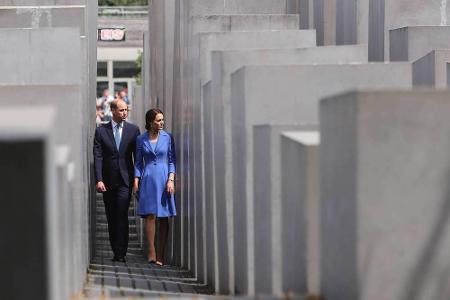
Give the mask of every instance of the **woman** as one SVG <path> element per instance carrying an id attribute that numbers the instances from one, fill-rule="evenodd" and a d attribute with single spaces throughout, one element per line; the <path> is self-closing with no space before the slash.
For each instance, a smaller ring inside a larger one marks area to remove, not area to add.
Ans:
<path id="1" fill-rule="evenodd" d="M 146 230 L 149 247 L 148 259 L 149 263 L 156 264 L 162 266 L 164 262 L 165 247 L 168 235 L 168 217 L 176 216 L 176 211 L 174 195 L 175 165 L 175 153 L 174 142 L 172 136 L 163 130 L 164 120 L 164 116 L 162 111 L 158 109 L 150 109 L 146 114 L 146 131 L 137 138 L 136 145 L 135 178 L 133 188 L 133 192 L 138 195 L 138 215 L 146 219 Z M 156 217 L 159 221 L 159 239 L 158 252 L 155 251 L 155 227 Z"/>

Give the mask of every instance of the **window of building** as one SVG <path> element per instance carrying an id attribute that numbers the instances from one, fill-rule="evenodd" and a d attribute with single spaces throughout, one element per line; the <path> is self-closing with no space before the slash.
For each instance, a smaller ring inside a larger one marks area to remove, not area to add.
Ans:
<path id="1" fill-rule="evenodd" d="M 97 98 L 102 97 L 103 92 L 105 89 L 109 89 L 109 85 L 108 81 L 97 81 L 97 90 L 96 95 L 97 93 Z"/>
<path id="2" fill-rule="evenodd" d="M 107 62 L 105 61 L 100 61 L 98 62 L 97 63 L 97 76 L 100 77 L 106 77 L 108 76 L 107 69 Z"/>
<path id="3" fill-rule="evenodd" d="M 137 76 L 138 72 L 138 67 L 135 61 L 114 61 L 113 64 L 113 77 L 116 78 L 131 78 Z"/>

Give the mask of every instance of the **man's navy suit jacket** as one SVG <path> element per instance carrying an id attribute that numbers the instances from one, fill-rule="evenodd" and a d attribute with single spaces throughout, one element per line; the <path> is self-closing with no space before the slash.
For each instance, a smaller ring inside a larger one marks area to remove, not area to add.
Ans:
<path id="1" fill-rule="evenodd" d="M 131 187 L 134 176 L 134 171 L 133 156 L 135 155 L 136 143 L 136 139 L 140 133 L 139 128 L 135 125 L 124 121 L 120 145 L 118 151 L 115 141 L 111 122 L 102 125 L 96 128 L 95 134 L 93 151 L 94 153 L 94 165 L 96 182 L 103 181 L 107 190 L 122 184 Z"/>

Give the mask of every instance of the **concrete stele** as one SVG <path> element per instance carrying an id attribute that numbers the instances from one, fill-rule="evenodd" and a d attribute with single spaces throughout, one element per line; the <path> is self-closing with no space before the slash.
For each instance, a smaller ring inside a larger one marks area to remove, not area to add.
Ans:
<path id="1" fill-rule="evenodd" d="M 281 181 L 281 209 L 282 222 L 281 227 L 282 271 L 283 293 L 290 291 L 300 295 L 306 291 L 312 295 L 320 295 L 320 236 L 319 177 L 319 153 L 320 135 L 318 131 L 294 131 L 292 132 L 282 132 L 281 137 L 281 173 L 284 177 Z"/>
<path id="2" fill-rule="evenodd" d="M 439 50 L 434 50 L 419 59 L 413 63 L 413 86 L 427 86 L 439 88 L 447 88 L 449 85 L 449 79 L 450 54 L 450 50 L 443 49 Z"/>
<path id="3" fill-rule="evenodd" d="M 260 294 L 280 296 L 289 290 L 283 288 L 286 280 L 282 278 L 282 268 L 287 257 L 290 261 L 290 265 L 301 261 L 300 251 L 296 257 L 283 255 L 281 244 L 283 232 L 281 228 L 284 217 L 282 210 L 291 208 L 282 204 L 282 182 L 291 178 L 286 176 L 281 170 L 281 132 L 285 131 L 306 130 L 316 130 L 318 125 L 296 124 L 290 125 L 273 124 L 265 125 L 254 125 L 253 130 L 253 149 L 254 157 L 253 164 L 254 184 L 253 188 L 254 198 L 258 203 L 254 207 L 254 218 L 255 252 L 254 256 L 255 274 L 255 293 Z M 303 294 L 306 290 L 306 274 L 300 270 L 307 270 L 303 264 L 297 272 L 303 276 L 294 276 L 297 280 L 294 291 L 300 290 Z M 291 232 L 301 231 L 301 228 L 290 228 Z M 266 263 L 261 264 L 262 260 Z"/>
<path id="4" fill-rule="evenodd" d="M 254 257 L 253 214 L 253 153 L 251 143 L 253 139 L 251 129 L 253 125 L 265 123 L 269 120 L 273 122 L 295 122 L 316 123 L 318 119 L 318 105 L 319 99 L 353 88 L 376 87 L 382 88 L 395 87 L 411 87 L 411 65 L 407 63 L 395 64 L 371 64 L 280 66 L 247 66 L 240 69 L 232 75 L 231 84 L 231 136 L 223 142 L 232 145 L 232 150 L 230 164 L 227 169 L 231 169 L 234 229 L 234 251 L 241 254 L 235 257 L 235 274 L 236 290 L 241 293 L 252 293 L 254 285 Z"/>
<path id="5" fill-rule="evenodd" d="M 408 61 L 412 62 L 427 54 L 432 50 L 450 48 L 450 26 L 411 26 L 390 30 L 390 57 L 391 61 Z"/>
<path id="6" fill-rule="evenodd" d="M 56 168 L 54 160 L 55 142 L 54 134 L 56 126 L 56 112 L 53 108 L 43 106 L 39 109 L 19 108 L 2 108 L 4 116 L 0 121 L 0 141 L 2 173 L 1 184 L 5 201 L 1 201 L 2 205 L 2 240 L 7 245 L 15 245 L 4 248 L 1 262 L 5 273 L 11 276 L 4 276 L 2 295 L 8 299 L 47 299 L 54 300 L 68 298 L 62 292 L 60 279 L 62 274 L 68 271 L 61 268 L 60 252 L 57 230 L 61 224 L 58 223 L 57 198 L 57 187 Z M 25 173 L 30 180 L 17 180 L 18 177 L 22 178 Z M 19 288 L 25 283 L 28 288 Z M 29 222 L 17 220 L 34 220 Z"/>
<path id="7" fill-rule="evenodd" d="M 222 231 L 220 235 L 225 235 L 227 231 L 232 233 L 232 212 L 226 213 L 226 205 L 232 207 L 232 188 L 229 182 L 231 174 L 229 167 L 231 163 L 231 144 L 223 142 L 229 138 L 230 133 L 227 129 L 231 121 L 229 106 L 231 94 L 231 74 L 244 64 L 269 65 L 303 64 L 316 63 L 320 64 L 333 63 L 367 62 L 367 46 L 357 45 L 359 46 L 337 46 L 291 49 L 260 49 L 216 51 L 212 51 L 212 80 L 211 85 L 213 98 L 211 103 L 206 108 L 206 99 L 203 99 L 204 107 L 203 113 L 204 123 L 205 149 L 213 149 L 214 164 L 205 164 L 205 169 L 214 173 L 214 177 L 205 176 L 205 189 L 212 190 L 213 197 L 212 201 L 217 202 L 217 215 L 218 229 Z M 232 245 L 232 235 L 228 235 L 229 239 L 220 241 L 219 250 L 221 254 L 218 259 L 222 262 L 227 260 L 225 249 Z M 266 287 L 272 289 L 271 284 Z"/>
<path id="8" fill-rule="evenodd" d="M 329 98 L 321 102 L 320 115 L 321 133 L 320 162 L 322 278 L 321 288 L 324 297 L 337 300 L 352 299 L 370 300 L 381 299 L 445 299 L 449 297 L 448 280 L 450 237 L 450 207 L 448 182 L 450 165 L 450 125 L 447 118 L 450 113 L 450 92 L 420 90 L 416 91 L 369 91 L 353 92 Z"/>

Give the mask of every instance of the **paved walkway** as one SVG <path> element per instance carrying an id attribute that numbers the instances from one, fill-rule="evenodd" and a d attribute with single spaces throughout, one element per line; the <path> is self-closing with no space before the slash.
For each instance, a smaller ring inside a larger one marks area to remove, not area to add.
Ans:
<path id="1" fill-rule="evenodd" d="M 143 257 L 132 256 L 124 263 L 112 262 L 110 258 L 106 258 L 98 257 L 93 259 L 89 268 L 88 281 L 84 292 L 84 296 L 89 299 L 100 299 L 122 297 L 175 297 L 184 296 L 191 297 L 199 294 L 208 295 L 212 295 L 213 291 L 204 285 L 198 283 L 190 274 L 187 270 L 183 270 L 177 267 L 168 266 L 160 267 L 147 264 Z"/>
<path id="2" fill-rule="evenodd" d="M 99 193 L 97 197 L 96 224 L 96 248 L 94 258 L 91 262 L 88 272 L 88 279 L 81 298 L 85 300 L 127 299 L 161 298 L 168 299 L 172 298 L 183 299 L 235 299 L 244 300 L 256 298 L 215 295 L 212 289 L 198 282 L 189 271 L 173 266 L 166 266 L 162 267 L 148 264 L 142 252 L 138 238 L 138 233 L 134 208 L 134 204 L 132 204 L 129 211 L 130 233 L 129 245 L 126 263 L 114 262 L 111 259 L 113 255 L 109 245 L 107 227 L 102 197 Z M 282 298 L 270 297 L 255 297 L 260 300 L 279 299 L 317 300 L 317 298 L 298 295 L 286 295 Z"/>
<path id="3" fill-rule="evenodd" d="M 126 263 L 112 262 L 111 259 L 113 255 L 109 245 L 106 219 L 103 202 L 101 194 L 98 194 L 96 204 L 96 252 L 94 258 L 91 262 L 88 272 L 88 281 L 84 290 L 84 295 L 85 299 L 137 298 L 154 297 L 198 297 L 200 294 L 205 296 L 212 295 L 213 291 L 204 285 L 197 282 L 188 271 L 177 267 L 169 266 L 160 267 L 155 265 L 149 265 L 146 260 L 143 254 L 138 240 L 137 227 L 133 202 L 129 210 L 130 234 L 129 246 Z"/>

